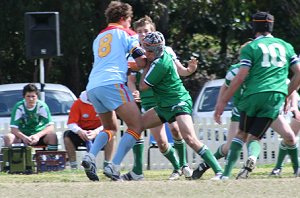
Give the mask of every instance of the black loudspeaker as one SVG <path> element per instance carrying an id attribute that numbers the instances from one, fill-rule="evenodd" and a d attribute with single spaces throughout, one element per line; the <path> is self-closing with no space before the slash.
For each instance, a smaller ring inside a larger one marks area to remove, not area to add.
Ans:
<path id="1" fill-rule="evenodd" d="M 25 12 L 25 37 L 26 53 L 26 57 L 30 59 L 45 58 L 49 58 L 57 56 L 61 56 L 60 43 L 59 20 L 59 12 Z"/>

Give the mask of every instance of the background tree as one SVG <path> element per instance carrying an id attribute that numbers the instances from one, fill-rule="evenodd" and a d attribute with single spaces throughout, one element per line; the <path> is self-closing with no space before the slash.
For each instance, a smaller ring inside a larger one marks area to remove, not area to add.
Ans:
<path id="1" fill-rule="evenodd" d="M 174 49 L 181 61 L 185 63 L 193 56 L 198 58 L 200 62 L 199 68 L 196 73 L 189 77 L 183 78 L 184 83 L 194 99 L 205 81 L 215 78 L 223 78 L 228 66 L 238 61 L 238 52 L 239 46 L 253 36 L 250 28 L 251 15 L 258 10 L 271 12 L 275 17 L 274 35 L 292 43 L 296 51 L 300 50 L 299 30 L 300 26 L 300 17 L 298 13 L 300 2 L 296 0 L 262 0 L 258 1 L 218 0 L 205 1 L 201 0 L 123 0 L 133 6 L 135 16 L 133 21 L 146 15 L 150 16 L 157 25 L 157 29 L 165 35 L 167 42 Z M 24 12 L 51 11 L 59 11 L 60 17 L 61 45 L 63 56 L 45 60 L 46 74 L 45 81 L 64 84 L 70 88 L 78 95 L 86 86 L 93 61 L 92 44 L 94 37 L 107 25 L 104 15 L 104 11 L 111 0 L 80 0 L 76 1 L 68 0 L 61 1 L 57 0 L 9 0 L 0 2 L 0 44 L 0 84 L 22 82 L 39 82 L 39 69 L 37 61 L 25 59 Z"/>

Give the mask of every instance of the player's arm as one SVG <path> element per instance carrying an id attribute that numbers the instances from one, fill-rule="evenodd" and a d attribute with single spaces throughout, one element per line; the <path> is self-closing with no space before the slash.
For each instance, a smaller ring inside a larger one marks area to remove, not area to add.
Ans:
<path id="1" fill-rule="evenodd" d="M 249 71 L 249 67 L 247 67 L 243 66 L 245 67 L 240 67 L 238 74 L 234 77 L 230 84 L 230 85 L 223 95 L 219 96 L 221 97 L 218 104 L 216 105 L 215 112 L 215 116 L 217 120 L 219 120 L 227 104 L 230 99 L 241 85 L 244 81 L 245 79 L 248 75 Z"/>
<path id="2" fill-rule="evenodd" d="M 178 59 L 176 59 L 174 60 L 177 70 L 178 74 L 181 76 L 188 76 L 195 72 L 197 68 L 198 63 L 197 59 L 193 58 L 190 58 L 192 59 L 188 61 L 188 66 L 186 67 L 184 67 Z"/>
<path id="3" fill-rule="evenodd" d="M 299 99 L 299 95 L 296 90 L 290 95 L 288 102 L 289 100 L 290 102 L 290 110 L 293 114 L 293 115 L 296 120 L 300 120 L 300 114 L 298 104 Z"/>
<path id="4" fill-rule="evenodd" d="M 142 72 L 141 78 L 139 84 L 139 90 L 142 91 L 149 89 L 151 87 L 146 83 L 145 78 L 145 77 L 149 70 L 150 66 L 146 66 L 143 70 L 143 74 Z"/>
<path id="5" fill-rule="evenodd" d="M 224 94 L 222 98 L 221 99 L 222 102 L 226 102 L 227 105 L 227 103 L 234 94 L 244 81 L 245 79 L 248 75 L 249 71 L 249 67 L 240 67 L 238 74 L 234 77 L 230 84 L 230 85 L 227 90 Z"/>
<path id="6" fill-rule="evenodd" d="M 221 98 L 227 90 L 228 88 L 225 83 L 221 86 L 221 87 L 219 92 L 216 104 L 216 108 L 215 106 L 216 109 L 218 105 L 219 107 L 219 103 L 221 103 Z M 218 117 L 216 112 L 218 111 L 215 111 L 214 114 L 214 120 L 219 124 L 221 124 L 221 120 L 220 117 L 219 115 Z"/>
<path id="7" fill-rule="evenodd" d="M 137 90 L 136 83 L 136 76 L 132 74 L 131 73 L 128 77 L 128 81 L 127 84 L 130 91 L 133 92 Z"/>
<path id="8" fill-rule="evenodd" d="M 133 58 L 134 58 L 137 65 L 137 68 L 138 66 L 141 70 L 142 69 L 146 66 L 147 60 L 147 58 L 146 58 L 144 50 L 139 46 L 135 47 L 134 47 L 131 52 Z"/>
<path id="9" fill-rule="evenodd" d="M 136 80 L 137 82 L 136 75 L 133 75 L 132 73 L 128 76 L 128 80 L 127 84 L 129 89 L 132 93 L 136 102 L 140 102 L 140 95 L 139 91 L 136 86 Z"/>
<path id="10" fill-rule="evenodd" d="M 291 69 L 293 72 L 293 76 L 289 84 L 288 89 L 288 96 L 289 96 L 294 92 L 292 91 L 297 90 L 299 89 L 300 81 L 300 63 L 298 63 L 294 64 L 291 68 Z"/>

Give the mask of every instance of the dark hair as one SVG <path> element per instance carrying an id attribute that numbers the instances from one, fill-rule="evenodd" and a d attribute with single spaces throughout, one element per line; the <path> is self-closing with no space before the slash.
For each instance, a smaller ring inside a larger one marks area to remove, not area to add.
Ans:
<path id="1" fill-rule="evenodd" d="M 149 16 L 145 15 L 145 17 L 141 18 L 133 23 L 133 27 L 136 32 L 136 30 L 137 28 L 142 27 L 148 24 L 151 26 L 151 31 L 156 31 L 156 29 L 155 25 L 152 20 Z"/>
<path id="2" fill-rule="evenodd" d="M 25 96 L 27 92 L 35 92 L 38 96 L 39 94 L 39 93 L 38 89 L 35 84 L 31 83 L 27 84 L 25 87 L 24 85 L 23 92 L 23 98 Z"/>
<path id="3" fill-rule="evenodd" d="M 258 12 L 253 15 L 252 16 L 252 25 L 253 31 L 254 33 L 259 32 L 270 32 L 270 34 L 273 30 L 274 20 L 274 16 L 266 12 Z"/>
<path id="4" fill-rule="evenodd" d="M 117 1 L 112 1 L 108 6 L 108 7 L 105 11 L 105 16 L 108 24 L 109 23 L 115 23 L 119 21 L 123 16 L 124 20 L 130 17 L 133 17 L 133 13 L 132 8 L 128 3 L 125 3 Z"/>

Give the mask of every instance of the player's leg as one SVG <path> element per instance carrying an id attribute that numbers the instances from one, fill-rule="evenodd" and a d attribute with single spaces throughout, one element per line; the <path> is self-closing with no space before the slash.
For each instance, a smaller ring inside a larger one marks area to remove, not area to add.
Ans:
<path id="1" fill-rule="evenodd" d="M 9 133 L 3 136 L 4 144 L 6 147 L 10 146 L 14 143 L 22 143 L 22 140 L 18 138 L 13 134 L 11 133 Z"/>
<path id="2" fill-rule="evenodd" d="M 103 170 L 109 163 L 110 165 L 113 155 L 114 151 L 115 153 L 116 141 L 116 136 L 113 136 L 109 142 L 108 141 L 104 148 L 104 155 Z"/>
<path id="3" fill-rule="evenodd" d="M 143 172 L 144 156 L 144 140 L 145 139 L 141 138 L 139 140 L 138 139 L 132 149 L 133 151 L 133 153 L 134 161 L 132 170 L 122 175 L 121 174 L 121 179 L 126 181 L 130 181 L 132 180 L 136 181 L 143 180 L 144 178 Z"/>
<path id="4" fill-rule="evenodd" d="M 232 140 L 237 134 L 238 132 L 239 122 L 237 121 L 232 120 L 229 126 L 229 128 L 227 136 L 227 141 L 226 143 L 219 146 L 217 150 L 214 154 L 217 160 L 222 158 L 223 157 L 227 156 Z M 210 167 L 207 163 L 203 162 L 198 165 L 198 166 L 193 172 L 192 178 L 195 179 L 200 179 L 201 177 Z"/>
<path id="5" fill-rule="evenodd" d="M 189 146 L 202 157 L 205 162 L 212 168 L 216 175 L 222 173 L 222 169 L 218 162 L 208 147 L 201 142 L 197 137 L 195 133 L 193 122 L 191 116 L 188 114 L 182 114 L 175 117 L 178 124 L 179 128 L 184 139 Z"/>
<path id="6" fill-rule="evenodd" d="M 296 138 L 300 130 L 300 121 L 295 118 L 292 118 L 290 124 L 291 127 L 294 132 L 295 136 Z M 300 176 L 300 172 L 298 167 L 298 170 L 295 174 L 297 175 L 294 175 L 299 177 Z M 298 149 L 299 151 L 299 148 Z"/>
<path id="7" fill-rule="evenodd" d="M 169 179 L 174 180 L 179 179 L 181 173 L 180 168 L 179 162 L 177 158 L 175 153 L 175 149 L 169 144 L 166 133 L 165 128 L 163 124 L 164 120 L 163 122 L 158 116 L 154 108 L 148 110 L 142 117 L 144 128 L 150 128 L 150 131 L 154 138 L 161 153 L 170 161 L 172 165 L 174 170 Z"/>
<path id="8" fill-rule="evenodd" d="M 252 122 L 248 129 L 249 133 L 247 141 L 247 144 L 248 158 L 243 167 L 238 174 L 236 178 L 237 179 L 245 179 L 249 177 L 250 172 L 252 172 L 255 167 L 256 162 L 261 150 L 260 141 L 260 140 L 263 136 L 273 121 L 273 119 L 264 117 L 251 117 Z M 249 117 L 245 117 L 245 119 L 249 119 Z M 242 115 L 241 118 L 242 120 Z M 242 125 L 241 128 L 243 127 Z"/>
<path id="9" fill-rule="evenodd" d="M 187 162 L 187 153 L 186 144 L 181 135 L 177 122 L 171 122 L 173 123 L 168 123 L 168 126 L 172 134 L 172 135 L 174 142 L 174 147 L 177 153 L 179 158 L 179 162 L 182 172 L 188 180 L 189 179 L 190 179 L 192 175 L 193 171 L 190 168 Z"/>
<path id="10" fill-rule="evenodd" d="M 290 157 L 293 165 L 294 173 L 297 174 L 299 166 L 298 157 L 298 149 L 295 134 L 293 130 L 286 120 L 283 115 L 279 115 L 278 117 L 273 123 L 271 127 L 278 133 L 282 136 L 283 140 L 280 145 L 279 148 L 279 153 L 277 161 L 275 168 L 278 170 L 274 170 L 273 168 L 271 175 L 273 173 L 277 173 L 279 174 L 275 174 L 276 175 L 280 174 L 284 158 L 287 153 Z M 295 122 L 291 121 L 293 126 L 294 127 Z"/>
<path id="11" fill-rule="evenodd" d="M 58 148 L 58 141 L 56 133 L 54 130 L 54 126 L 53 125 L 49 125 L 44 129 L 42 129 L 48 131 L 46 135 L 42 136 L 43 140 L 45 144 L 46 146 L 47 144 L 47 150 L 51 150 L 56 151 Z"/>
<path id="12" fill-rule="evenodd" d="M 69 159 L 71 169 L 77 169 L 78 165 L 77 166 L 76 155 L 76 148 L 79 146 L 85 146 L 85 142 L 76 134 L 70 130 L 68 130 L 64 132 L 64 143 L 67 154 Z"/>
<path id="13" fill-rule="evenodd" d="M 134 181 L 143 180 L 144 178 L 143 172 L 144 160 L 144 139 L 141 135 L 141 138 L 138 140 L 136 142 L 132 149 L 133 153 L 134 161 L 132 170 L 128 172 L 125 174 L 121 175 L 122 180 L 128 180 L 126 181 L 136 180 Z M 150 103 L 150 105 L 143 105 L 142 110 L 141 108 L 142 112 L 144 112 L 149 109 L 152 108 L 153 105 L 156 105 Z"/>
<path id="14" fill-rule="evenodd" d="M 99 114 L 99 116 L 102 122 L 104 130 L 100 131 L 99 133 L 96 137 L 89 152 L 84 156 L 82 161 L 82 165 L 88 178 L 93 181 L 98 181 L 99 179 L 96 172 L 97 168 L 95 164 L 95 159 L 98 154 L 103 148 L 112 138 L 116 134 L 117 128 L 117 119 L 116 115 L 114 111 L 110 112 L 104 113 L 103 114 Z"/>
<path id="15" fill-rule="evenodd" d="M 112 161 L 112 164 L 107 166 L 104 170 L 105 175 L 108 177 L 112 178 L 114 180 L 120 180 L 120 165 L 125 156 L 128 152 L 134 145 L 136 141 L 140 139 L 142 130 L 142 123 L 140 111 L 138 107 L 134 101 L 130 101 L 122 105 L 116 109 L 116 112 L 120 118 L 121 119 L 126 123 L 127 127 L 128 127 L 126 131 L 123 135 L 120 141 L 116 152 Z"/>
<path id="16" fill-rule="evenodd" d="M 118 127 L 117 117 L 114 110 L 123 105 L 127 105 L 129 101 L 133 100 L 133 98 L 127 87 L 119 83 L 114 85 L 110 85 L 98 87 L 88 91 L 88 97 L 94 107 L 100 118 L 103 125 L 103 130 L 99 132 L 99 133 L 96 137 L 90 150 L 84 157 L 82 161 L 82 165 L 85 169 L 86 174 L 90 180 L 97 181 L 99 179 L 96 173 L 95 158 L 100 151 L 112 138 L 116 134 Z"/>

